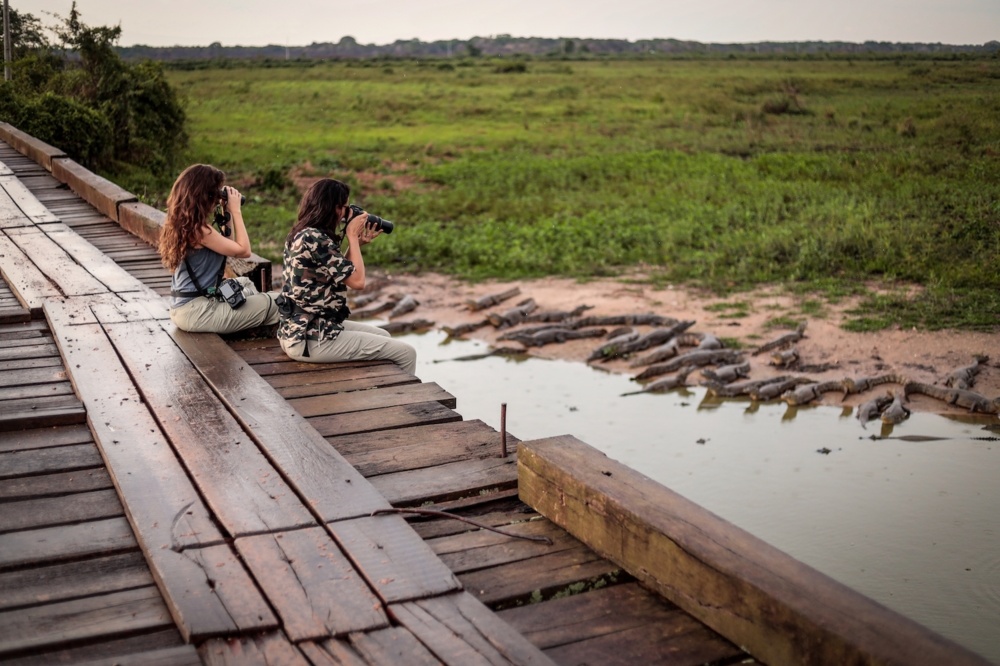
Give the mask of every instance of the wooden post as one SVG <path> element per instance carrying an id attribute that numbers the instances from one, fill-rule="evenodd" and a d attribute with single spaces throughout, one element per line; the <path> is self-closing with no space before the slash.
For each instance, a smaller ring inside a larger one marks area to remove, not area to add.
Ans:
<path id="1" fill-rule="evenodd" d="M 506 427 L 506 403 L 501 403 L 501 458 L 506 458 L 508 454 L 507 446 Z"/>
<path id="2" fill-rule="evenodd" d="M 12 57 L 12 49 L 10 39 L 9 12 L 9 4 L 8 0 L 4 0 L 3 7 L 3 20 L 4 58 L 4 80 L 8 82 L 11 78 L 11 70 L 10 65 Z"/>

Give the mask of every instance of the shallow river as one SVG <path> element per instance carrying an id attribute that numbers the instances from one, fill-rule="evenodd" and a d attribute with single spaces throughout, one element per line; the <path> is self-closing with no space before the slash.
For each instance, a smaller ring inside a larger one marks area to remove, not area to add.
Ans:
<path id="1" fill-rule="evenodd" d="M 452 360 L 489 351 L 485 343 L 447 339 L 436 331 L 402 338 L 418 347 L 418 375 L 424 382 L 436 382 L 458 398 L 458 410 L 466 420 L 479 419 L 499 430 L 501 403 L 507 403 L 506 431 L 523 440 L 566 434 L 573 435 L 839 581 L 1000 664 L 1000 440 L 1000 419 L 958 420 L 918 412 L 893 429 L 873 421 L 864 430 L 850 411 L 832 407 L 790 408 L 783 403 L 757 405 L 745 400 L 710 401 L 701 387 L 667 394 L 620 395 L 639 387 L 626 376 L 608 373 L 577 363 L 532 359 L 519 361 L 498 357 L 464 361 Z M 941 438 L 923 442 L 897 439 L 906 436 Z"/>

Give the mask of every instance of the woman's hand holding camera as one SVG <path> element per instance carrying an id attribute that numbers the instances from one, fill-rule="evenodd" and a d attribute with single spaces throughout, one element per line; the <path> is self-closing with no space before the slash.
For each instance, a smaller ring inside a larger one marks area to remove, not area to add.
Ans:
<path id="1" fill-rule="evenodd" d="M 364 245 L 369 243 L 376 237 L 382 233 L 375 224 L 369 221 L 369 216 L 367 212 L 362 212 L 351 219 L 347 226 L 345 233 L 353 245 L 355 241 L 360 245 Z"/>

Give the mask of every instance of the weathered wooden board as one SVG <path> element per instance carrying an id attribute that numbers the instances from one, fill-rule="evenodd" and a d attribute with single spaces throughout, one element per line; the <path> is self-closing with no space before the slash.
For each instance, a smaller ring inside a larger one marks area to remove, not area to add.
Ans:
<path id="1" fill-rule="evenodd" d="M 0 514 L 0 534 L 11 531 L 34 529 L 123 516 L 123 510 L 115 490 L 106 489 L 59 497 L 51 497 L 10 502 L 4 505 L 4 509 Z"/>
<path id="2" fill-rule="evenodd" d="M 278 632 L 252 636 L 244 636 L 227 639 L 213 639 L 207 641 L 198 647 L 203 664 L 209 666 L 310 666 L 309 662 L 285 636 Z"/>
<path id="3" fill-rule="evenodd" d="M 221 402 L 169 335 L 155 321 L 104 324 L 105 330 L 152 413 L 178 453 L 212 511 L 229 533 L 234 536 L 288 529 L 316 523 L 310 513 Z"/>
<path id="4" fill-rule="evenodd" d="M 186 333 L 168 325 L 170 334 L 263 451 L 323 522 L 366 515 L 389 506 L 388 502 L 332 447 L 232 350 L 218 336 Z"/>
<path id="5" fill-rule="evenodd" d="M 462 460 L 497 457 L 501 454 L 500 434 L 482 421 L 473 420 L 387 431 L 366 433 L 342 437 L 331 437 L 327 439 L 352 464 L 366 477 L 421 468 L 428 468 Z M 513 452 L 517 441 L 512 437 L 508 437 L 508 451 Z"/>
<path id="6" fill-rule="evenodd" d="M 142 286 L 138 279 L 125 270 L 104 253 L 67 226 L 61 225 L 49 225 L 44 228 L 45 234 L 94 277 L 111 291 L 118 292 L 139 291 Z"/>
<path id="7" fill-rule="evenodd" d="M 432 549 L 453 572 L 457 574 L 519 561 L 557 552 L 578 549 L 581 545 L 577 540 L 546 519 L 502 526 L 505 532 L 523 536 L 548 538 L 551 543 L 515 538 L 487 530 L 467 531 L 448 536 L 431 539 L 426 542 Z"/>
<path id="8" fill-rule="evenodd" d="M 363 659 L 348 641 L 338 639 L 330 639 L 320 642 L 303 642 L 298 644 L 299 648 L 313 666 L 370 666 L 370 662 Z"/>
<path id="9" fill-rule="evenodd" d="M 52 342 L 38 344 L 40 343 L 25 340 L 18 340 L 17 342 L 26 344 L 10 345 L 0 345 L 0 363 L 18 358 L 31 358 L 54 357 L 58 357 L 58 350 Z"/>
<path id="10" fill-rule="evenodd" d="M 20 227 L 32 227 L 34 224 L 31 219 L 23 213 L 4 188 L 0 186 L 0 230 L 5 230 Z M 4 181 L 10 179 L 0 177 L 0 184 Z"/>
<path id="11" fill-rule="evenodd" d="M 7 387 L 65 381 L 67 377 L 64 368 L 60 365 L 52 365 L 51 362 L 44 363 L 20 364 L 36 366 L 23 369 L 0 371 L 0 387 Z M 10 362 L 7 366 L 14 366 L 14 362 Z"/>
<path id="12" fill-rule="evenodd" d="M 525 638 L 469 594 L 462 592 L 428 599 L 392 605 L 390 610 L 395 618 L 446 664 L 474 664 L 551 665 L 555 663 Z"/>
<path id="13" fill-rule="evenodd" d="M 426 402 L 341 415 L 314 417 L 308 420 L 312 426 L 324 436 L 337 436 L 422 425 L 451 422 L 461 420 L 461 415 L 437 402 Z"/>
<path id="14" fill-rule="evenodd" d="M 376 366 L 370 369 L 382 371 L 368 376 L 323 383 L 308 383 L 283 387 L 276 387 L 277 392 L 286 399 L 290 399 L 356 391 L 362 391 L 375 388 L 405 385 L 419 383 L 420 379 L 394 365 L 390 366 Z M 321 373 L 309 373 L 308 378 Z"/>
<path id="15" fill-rule="evenodd" d="M 122 517 L 86 523 L 13 533 L 4 536 L 4 548 L 0 550 L 0 570 L 26 564 L 38 565 L 74 557 L 96 556 L 137 549 L 138 547 L 127 520 Z"/>
<path id="16" fill-rule="evenodd" d="M 48 303 L 45 310 L 54 335 L 67 360 L 74 386 L 87 407 L 92 432 L 101 449 L 109 470 L 123 499 L 127 513 L 148 550 L 154 554 L 161 549 L 220 543 L 223 539 L 204 504 L 146 406 L 102 329 L 96 324 L 69 326 L 69 310 L 60 303 Z"/>
<path id="17" fill-rule="evenodd" d="M 297 375 L 301 373 L 322 372 L 330 369 L 331 364 L 296 362 L 292 361 L 286 357 L 286 361 L 280 362 L 259 364 L 254 366 L 254 370 L 263 377 L 269 377 L 273 375 L 290 374 Z M 359 367 L 392 364 L 392 361 L 345 361 L 336 364 L 338 368 Z M 300 377 L 298 381 L 309 381 Z"/>
<path id="18" fill-rule="evenodd" d="M 421 504 L 427 501 L 441 501 L 478 494 L 484 490 L 516 487 L 517 481 L 517 468 L 513 453 L 506 458 L 483 458 L 457 461 L 433 467 L 392 473 L 369 478 L 373 486 L 394 505 L 404 505 Z"/>
<path id="19" fill-rule="evenodd" d="M 7 501 L 65 495 L 72 493 L 114 488 L 113 484 L 106 470 L 102 467 L 75 471 L 7 479 L 0 483 L 0 499 Z"/>
<path id="20" fill-rule="evenodd" d="M 308 417 L 347 413 L 434 401 L 453 409 L 456 405 L 456 398 L 435 383 L 418 383 L 382 388 L 374 388 L 369 390 L 296 399 L 287 401 L 303 416 Z"/>
<path id="21" fill-rule="evenodd" d="M 56 646 L 74 641 L 90 640 L 172 627 L 173 622 L 155 587 L 144 587 L 104 595 L 0 612 L 0 656 L 29 649 Z"/>
<path id="22" fill-rule="evenodd" d="M 40 316 L 43 303 L 46 299 L 59 297 L 61 293 L 54 283 L 49 280 L 32 262 L 18 246 L 13 243 L 8 236 L 0 233 L 0 273 L 13 292 L 17 294 L 19 301 L 35 316 Z"/>
<path id="23" fill-rule="evenodd" d="M 442 662 L 409 631 L 399 626 L 390 628 L 351 635 L 351 645 L 364 661 L 362 662 L 373 666 L 380 664 L 407 664 L 407 666 L 441 666 Z"/>
<path id="24" fill-rule="evenodd" d="M 35 385 L 6 387 L 0 388 L 0 401 L 20 399 L 23 398 L 38 398 L 52 396 L 64 396 L 73 394 L 73 390 L 69 381 Z"/>
<path id="25" fill-rule="evenodd" d="M 499 611 L 498 616 L 560 663 L 581 663 L 585 661 L 600 663 L 668 663 L 689 664 L 734 663 L 747 657 L 742 651 L 670 603 L 631 582 L 607 587 L 534 604 L 529 604 Z"/>
<path id="26" fill-rule="evenodd" d="M 399 515 L 381 515 L 329 523 L 327 528 L 350 559 L 383 601 L 389 603 L 418 599 L 460 589 L 458 581 L 452 573 Z"/>
<path id="27" fill-rule="evenodd" d="M 0 610 L 52 602 L 139 587 L 152 586 L 154 582 L 144 558 L 140 552 L 131 552 L 122 554 L 92 558 L 67 563 L 24 569 L 0 574 Z"/>
<path id="28" fill-rule="evenodd" d="M 549 554 L 465 573 L 458 576 L 467 591 L 485 604 L 497 604 L 549 597 L 612 581 L 621 576 L 621 569 L 613 563 L 601 557 L 584 545 L 573 549 L 557 551 Z"/>
<path id="29" fill-rule="evenodd" d="M 521 499 L 718 632 L 766 663 L 985 664 L 980 657 L 883 607 L 810 568 L 569 435 L 520 444 L 518 451 Z"/>
<path id="30" fill-rule="evenodd" d="M 329 364 L 314 364 L 315 370 L 306 372 L 293 372 L 286 374 L 275 374 L 267 375 L 268 382 L 280 392 L 300 387 L 304 390 L 317 390 L 309 387 L 329 385 L 336 387 L 341 385 L 348 386 L 365 381 L 376 379 L 382 379 L 390 383 L 395 382 L 399 375 L 406 374 L 394 363 L 380 363 L 361 366 L 333 367 Z M 414 382 L 414 375 L 409 375 L 409 381 Z M 253 366 L 256 372 L 260 366 Z M 289 397 L 298 397 L 293 394 Z"/>
<path id="31" fill-rule="evenodd" d="M 31 191 L 17 177 L 0 177 L 0 187 L 13 203 L 32 224 L 58 223 L 59 219 L 43 205 Z"/>
<path id="32" fill-rule="evenodd" d="M 97 467 L 103 465 L 103 461 L 94 443 L 85 443 L 38 450 L 11 451 L 0 455 L 0 479 L 8 479 L 13 477 L 63 472 Z"/>
<path id="33" fill-rule="evenodd" d="M 9 238 L 51 282 L 55 284 L 64 295 L 71 296 L 106 293 L 109 289 L 76 261 L 48 235 L 39 229 L 8 230 L 7 234 Z"/>
<path id="34" fill-rule="evenodd" d="M 53 357 L 46 357 L 27 359 L 20 359 L 10 360 L 4 363 L 4 367 L 0 372 L 1 381 L 8 379 L 14 370 L 38 368 L 55 368 L 62 371 L 62 360 L 59 356 Z M 17 383 L 8 382 L 3 386 L 18 386 Z M 65 381 L 58 378 L 53 381 Z M 32 383 L 40 383 L 38 382 L 29 382 Z"/>
<path id="35" fill-rule="evenodd" d="M 48 426 L 81 423 L 85 421 L 86 414 L 79 400 L 74 396 L 56 396 L 52 397 L 11 400 L 0 403 L 0 431 L 9 430 L 18 430 Z"/>
<path id="36" fill-rule="evenodd" d="M 236 539 L 235 546 L 281 618 L 284 631 L 292 641 L 315 640 L 388 626 L 389 621 L 378 600 L 322 527 Z"/>
<path id="37" fill-rule="evenodd" d="M 84 425 L 76 425 L 15 432 L 0 433 L 0 452 L 36 449 L 92 442 L 92 437 L 88 427 Z"/>

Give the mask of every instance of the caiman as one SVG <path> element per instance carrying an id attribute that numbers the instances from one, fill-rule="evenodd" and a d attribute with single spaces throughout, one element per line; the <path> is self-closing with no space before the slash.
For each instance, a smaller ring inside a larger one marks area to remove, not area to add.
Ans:
<path id="1" fill-rule="evenodd" d="M 879 385 L 890 383 L 895 383 L 901 385 L 905 385 L 908 381 L 904 376 L 894 373 L 890 373 L 874 377 L 846 378 L 842 381 L 842 385 L 845 395 L 858 394 L 866 391 Z"/>
<path id="2" fill-rule="evenodd" d="M 862 404 L 858 408 L 857 417 L 863 428 L 867 422 L 872 420 L 879 416 L 884 409 L 893 401 L 893 397 L 891 393 L 887 393 L 886 395 L 878 396 Z"/>
<path id="3" fill-rule="evenodd" d="M 973 387 L 976 377 L 981 370 L 981 366 L 988 362 L 989 357 L 984 355 L 975 355 L 973 364 L 953 371 L 945 380 L 944 385 L 948 387 L 953 387 L 959 389 L 969 389 Z"/>
<path id="4" fill-rule="evenodd" d="M 1000 397 L 991 399 L 972 391 L 956 388 L 950 388 L 926 384 L 919 382 L 912 381 L 904 384 L 904 393 L 907 397 L 914 393 L 925 395 L 941 400 L 948 404 L 966 408 L 972 413 L 1000 414 Z"/>
<path id="5" fill-rule="evenodd" d="M 678 356 L 667 361 L 649 366 L 633 379 L 639 381 L 673 372 L 686 365 L 700 366 L 723 363 L 732 363 L 739 360 L 739 353 L 734 350 L 697 350 Z"/>
<path id="6" fill-rule="evenodd" d="M 660 393 L 687 386 L 686 380 L 690 372 L 694 370 L 694 366 L 683 366 L 675 375 L 657 380 L 645 386 L 640 391 L 629 392 L 621 394 L 623 396 L 645 393 Z"/>
<path id="7" fill-rule="evenodd" d="M 620 357 L 623 353 L 622 350 L 627 344 L 635 341 L 640 337 L 640 333 L 628 327 L 626 332 L 621 332 L 616 336 L 609 339 L 591 353 L 586 360 L 588 362 L 599 360 L 608 360 Z"/>
<path id="8" fill-rule="evenodd" d="M 806 327 L 806 322 L 800 323 L 795 331 L 781 336 L 759 347 L 751 353 L 756 355 L 796 343 L 804 337 L 804 331 Z"/>
<path id="9" fill-rule="evenodd" d="M 745 378 L 749 376 L 750 366 L 749 360 L 744 362 L 722 366 L 713 370 L 707 367 L 700 372 L 707 379 L 725 384 L 733 381 L 739 378 Z"/>
<path id="10" fill-rule="evenodd" d="M 900 423 L 909 417 L 911 412 L 903 403 L 905 393 L 897 393 L 894 397 L 890 405 L 883 410 L 881 414 L 881 419 L 883 423 L 894 425 Z"/>
<path id="11" fill-rule="evenodd" d="M 770 378 L 751 380 L 729 384 L 725 384 L 710 380 L 702 384 L 707 387 L 708 394 L 720 397 L 737 397 L 743 395 L 749 395 L 751 391 L 770 383 L 781 382 L 786 381 L 792 377 L 784 375 Z"/>
<path id="12" fill-rule="evenodd" d="M 652 350 L 646 355 L 637 359 L 630 364 L 630 367 L 635 367 L 649 365 L 670 359 L 678 355 L 680 351 L 678 338 L 673 338 L 670 341 L 660 345 Z"/>
<path id="13" fill-rule="evenodd" d="M 812 380 L 804 377 L 792 377 L 785 380 L 768 383 L 751 390 L 748 393 L 753 400 L 760 402 L 765 402 L 776 398 L 795 387 L 803 384 L 812 383 Z"/>
<path id="14" fill-rule="evenodd" d="M 838 380 L 833 380 L 820 383 L 812 383 L 800 386 L 794 389 L 788 391 L 781 395 L 781 399 L 790 405 L 794 406 L 807 404 L 815 400 L 820 399 L 823 393 L 842 390 L 842 382 Z"/>

